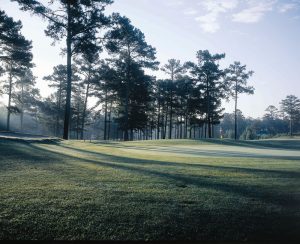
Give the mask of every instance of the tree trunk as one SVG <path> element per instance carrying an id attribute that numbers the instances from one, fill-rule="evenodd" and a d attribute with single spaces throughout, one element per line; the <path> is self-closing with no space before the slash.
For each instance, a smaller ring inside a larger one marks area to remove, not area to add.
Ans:
<path id="1" fill-rule="evenodd" d="M 128 132 L 129 128 L 128 129 L 129 117 L 129 98 L 130 80 L 130 74 L 131 64 L 130 49 L 128 45 L 129 54 L 128 55 L 127 65 L 127 69 L 125 89 L 126 94 L 125 95 L 125 124 L 124 137 L 124 141 L 128 141 L 129 140 L 129 136 Z"/>
<path id="2" fill-rule="evenodd" d="M 172 121 L 173 113 L 172 109 L 173 111 L 172 105 L 171 103 L 170 108 L 170 116 L 169 120 L 170 118 L 169 123 L 169 139 L 172 139 L 172 126 L 173 128 Z"/>
<path id="3" fill-rule="evenodd" d="M 159 140 L 160 134 L 160 102 L 158 102 L 158 110 L 157 125 L 157 132 L 156 139 Z"/>
<path id="4" fill-rule="evenodd" d="M 186 115 L 185 118 L 185 129 L 184 138 L 187 139 L 188 123 L 188 120 Z"/>
<path id="5" fill-rule="evenodd" d="M 165 119 L 164 118 L 164 113 L 163 115 L 162 113 L 161 120 L 161 139 L 164 139 L 165 132 L 164 127 L 164 123 Z M 163 113 L 163 111 L 161 112 Z"/>
<path id="6" fill-rule="evenodd" d="M 126 92 L 125 105 L 125 124 L 124 137 L 124 141 L 128 141 L 129 140 L 128 127 L 128 121 L 129 113 L 128 109 L 129 103 L 129 96 L 128 92 L 129 94 L 128 88 L 126 88 Z"/>
<path id="7" fill-rule="evenodd" d="M 164 138 L 162 139 L 166 139 L 167 132 L 167 128 L 168 116 L 168 105 L 166 105 L 166 112 L 165 116 L 164 131 Z"/>
<path id="8" fill-rule="evenodd" d="M 108 103 L 107 98 L 107 88 L 105 91 L 105 109 L 104 114 L 105 112 L 104 123 L 104 140 L 107 140 L 107 109 L 108 111 L 107 107 Z"/>
<path id="9" fill-rule="evenodd" d="M 24 107 L 24 103 L 23 105 L 24 97 L 24 85 L 22 81 L 21 88 L 21 107 L 20 122 L 20 128 L 22 133 L 23 131 L 23 121 L 24 111 L 23 113 Z"/>
<path id="10" fill-rule="evenodd" d="M 182 131 L 183 131 L 182 124 L 183 126 L 182 119 L 182 114 L 180 117 L 180 139 L 183 139 L 183 136 Z"/>
<path id="11" fill-rule="evenodd" d="M 293 113 L 291 110 L 290 121 L 290 136 L 294 135 L 293 134 L 292 125 L 292 119 L 293 121 L 292 114 Z"/>
<path id="12" fill-rule="evenodd" d="M 110 140 L 110 136 L 111 124 L 111 115 L 112 105 L 112 101 L 111 99 L 109 113 L 108 127 L 107 140 Z"/>
<path id="13" fill-rule="evenodd" d="M 56 133 L 55 131 L 57 138 L 59 135 L 59 116 L 61 108 L 62 89 L 62 82 L 60 81 L 59 89 L 58 98 L 57 110 L 56 123 Z"/>
<path id="14" fill-rule="evenodd" d="M 130 140 L 133 141 L 134 140 L 134 136 L 133 129 L 130 129 Z"/>
<path id="15" fill-rule="evenodd" d="M 7 110 L 8 108 L 7 115 L 7 131 L 11 130 L 10 129 L 10 123 L 11 107 L 11 103 L 12 87 L 12 62 L 11 60 L 10 67 L 9 82 L 9 86 L 8 101 L 8 106 Z"/>
<path id="16" fill-rule="evenodd" d="M 237 82 L 236 80 L 235 95 L 235 140 L 237 140 Z"/>
<path id="17" fill-rule="evenodd" d="M 70 26 L 71 22 L 71 12 L 70 1 L 67 1 L 67 13 L 68 17 L 67 30 L 67 87 L 66 104 L 65 111 L 64 126 L 64 130 L 63 139 L 68 140 L 69 138 L 69 128 L 70 118 L 71 100 L 72 78 L 72 69 L 71 64 L 72 66 L 71 60 L 72 56 L 71 43 L 72 45 L 71 34 Z"/>
<path id="18" fill-rule="evenodd" d="M 76 128 L 76 139 L 79 140 L 79 134 L 80 130 L 79 132 L 80 128 L 79 129 L 80 125 L 79 127 L 80 122 L 80 118 L 79 113 L 80 105 L 78 101 L 77 106 L 77 113 Z"/>
<path id="19" fill-rule="evenodd" d="M 84 106 L 82 115 L 81 130 L 81 140 L 83 140 L 84 130 L 85 125 L 85 121 L 87 106 L 88 99 L 89 95 L 90 83 L 90 70 L 89 72 L 87 82 L 88 82 L 87 85 L 85 97 Z"/>
<path id="20" fill-rule="evenodd" d="M 172 139 L 172 135 L 173 123 L 172 125 L 173 120 L 172 122 L 173 116 L 173 90 L 171 85 L 171 89 L 170 93 L 171 91 L 170 104 L 170 113 L 169 128 L 169 139 Z M 172 85 L 174 81 L 173 75 L 172 76 Z"/>
<path id="21" fill-rule="evenodd" d="M 211 138 L 212 137 L 211 132 L 211 121 L 210 106 L 210 95 L 209 90 L 208 77 L 206 77 L 206 88 L 207 104 L 207 126 L 208 138 Z"/>

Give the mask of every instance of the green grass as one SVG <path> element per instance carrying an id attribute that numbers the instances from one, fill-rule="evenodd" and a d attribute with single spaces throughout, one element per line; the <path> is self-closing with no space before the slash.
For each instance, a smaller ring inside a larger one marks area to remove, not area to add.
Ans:
<path id="1" fill-rule="evenodd" d="M 207 140 L 203 141 L 189 140 L 129 142 L 111 142 L 113 143 L 67 141 L 47 143 L 0 139 L 0 239 L 85 240 L 250 240 L 300 240 L 300 147 L 300 140 L 272 140 L 236 143 L 228 140 Z"/>

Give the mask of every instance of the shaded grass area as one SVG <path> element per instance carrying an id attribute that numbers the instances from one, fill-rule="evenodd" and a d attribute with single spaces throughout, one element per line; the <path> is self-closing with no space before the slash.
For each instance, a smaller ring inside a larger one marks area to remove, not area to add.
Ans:
<path id="1" fill-rule="evenodd" d="M 247 140 L 236 141 L 228 139 L 221 140 L 215 139 L 209 139 L 203 141 L 210 142 L 216 144 L 228 145 L 233 146 L 251 147 L 254 148 L 275 148 L 279 150 L 289 149 L 290 150 L 300 150 L 300 138 L 296 137 L 295 138 L 297 139 L 291 139 L 283 138 L 285 139 L 277 138 L 279 139 L 259 140 Z"/>
<path id="2" fill-rule="evenodd" d="M 157 152 L 147 151 L 148 142 L 140 143 L 115 143 L 107 144 L 76 142 L 31 143 L 0 140 L 0 239 L 32 239 L 135 240 L 247 240 L 300 240 L 299 228 L 300 224 L 300 198 L 299 191 L 300 161 L 275 157 L 262 158 L 258 157 L 247 158 L 243 157 L 175 157 L 167 151 Z M 199 144 L 199 151 L 206 142 L 190 141 L 191 145 Z M 139 152 L 125 148 L 133 145 L 140 148 Z M 174 144 L 170 141 L 161 143 L 168 148 Z M 185 145 L 189 146 L 189 141 L 181 141 Z M 174 146 L 179 145 L 176 140 Z M 282 148 L 286 146 L 283 141 Z M 234 150 L 228 146 L 229 151 Z"/>
<path id="3" fill-rule="evenodd" d="M 282 137 L 282 138 L 262 140 L 239 140 L 237 141 L 229 139 L 212 139 L 190 140 L 179 140 L 181 139 L 173 140 L 163 140 L 155 141 L 157 140 L 149 141 L 135 141 L 126 143 L 127 146 L 131 146 L 133 145 L 137 146 L 141 145 L 148 146 L 162 146 L 191 145 L 197 145 L 214 144 L 230 146 L 235 146 L 253 148 L 270 148 L 294 150 L 300 150 L 300 137 L 293 137 L 290 139 L 287 137 Z M 121 143 L 116 143 L 119 144 Z"/>

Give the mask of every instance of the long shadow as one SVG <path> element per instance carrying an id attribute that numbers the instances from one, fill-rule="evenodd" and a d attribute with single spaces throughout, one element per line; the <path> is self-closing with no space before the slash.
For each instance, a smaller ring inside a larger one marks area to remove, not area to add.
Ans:
<path id="1" fill-rule="evenodd" d="M 186 166 L 190 167 L 208 169 L 221 170 L 229 172 L 239 172 L 243 173 L 262 174 L 266 175 L 267 174 L 271 174 L 272 176 L 287 177 L 296 178 L 300 179 L 300 172 L 275 170 L 267 169 L 268 170 L 263 169 L 247 168 L 242 167 L 222 166 L 202 164 L 197 164 L 174 162 L 159 161 L 155 160 L 144 159 L 140 159 L 110 155 L 98 152 L 90 151 L 82 149 L 76 148 L 77 149 L 64 145 L 59 145 L 70 150 L 78 151 L 90 155 L 92 155 L 106 159 L 129 164 L 144 165 L 154 165 L 165 166 L 186 167 Z"/>
<path id="2" fill-rule="evenodd" d="M 203 141 L 214 144 L 227 145 L 232 146 L 247 147 L 265 149 L 267 148 L 279 150 L 284 150 L 288 149 L 291 150 L 300 150 L 300 140 L 295 139 L 291 140 L 261 140 L 249 141 L 241 140 L 237 141 L 228 139 L 203 139 L 200 141 Z"/>
<path id="3" fill-rule="evenodd" d="M 269 159 L 290 160 L 300 160 L 300 156 L 279 156 L 263 154 L 259 154 L 242 152 L 229 151 L 213 150 L 207 151 L 199 149 L 191 149 L 185 148 L 184 150 L 182 149 L 178 149 L 175 147 L 151 147 L 153 146 L 146 147 L 142 147 L 126 145 L 113 145 L 114 148 L 126 149 L 143 150 L 152 151 L 163 152 L 181 154 L 200 156 L 215 157 L 229 157 L 250 158 L 260 158 Z M 101 146 L 107 147 L 111 147 L 111 145 L 103 145 Z"/>
<path id="4" fill-rule="evenodd" d="M 300 150 L 300 141 L 299 139 L 287 140 L 289 139 L 273 140 L 253 140 L 255 141 L 247 140 L 239 140 L 237 141 L 229 139 L 216 139 L 210 138 L 212 139 L 189 139 L 194 142 L 199 142 L 198 146 L 201 146 L 203 142 L 214 145 L 214 144 L 221 145 L 233 146 L 244 147 L 262 149 L 266 149 L 287 150 L 285 149 L 294 150 Z M 101 141 L 97 142 L 93 141 L 92 143 L 97 144 L 119 144 L 118 142 L 108 141 Z M 125 147 L 130 147 L 131 145 L 130 144 L 124 145 L 125 144 L 121 145 Z M 159 145 L 159 147 L 170 147 L 167 145 L 162 145 Z M 177 144 L 173 145 L 176 146 Z"/>
<path id="5" fill-rule="evenodd" d="M 253 238 L 265 238 L 273 240 L 280 238 L 284 239 L 289 238 L 299 238 L 295 231 L 289 232 L 287 228 L 291 227 L 289 230 L 297 229 L 298 224 L 296 224 L 299 219 L 295 213 L 293 219 L 290 215 L 284 216 L 286 212 L 280 213 L 273 211 L 266 213 L 262 210 L 255 210 L 254 216 L 249 212 L 243 208 L 239 208 L 238 202 L 236 208 L 232 208 L 232 212 L 223 214 L 220 217 L 212 211 L 201 211 L 202 206 L 191 206 L 189 211 L 179 205 L 177 209 L 171 210 L 170 221 L 166 222 L 165 226 L 158 226 L 162 231 L 161 237 L 167 235 L 166 233 L 174 234 L 174 230 L 177 231 L 172 238 L 177 237 L 177 233 L 183 239 L 187 236 L 193 238 L 200 238 L 197 233 L 208 233 L 205 239 L 209 238 L 222 238 L 223 232 L 219 232 L 209 229 L 211 225 L 223 228 L 227 232 L 240 231 L 242 235 L 244 234 Z M 174 174 L 124 165 L 118 165 L 112 161 L 104 162 L 100 160 L 83 159 L 72 156 L 66 155 L 61 152 L 54 152 L 46 148 L 42 148 L 35 144 L 23 143 L 21 150 L 19 146 L 22 143 L 10 143 L 7 150 L 0 142 L 0 148 L 10 157 L 31 159 L 33 154 L 40 163 L 48 163 L 54 160 L 58 160 L 58 162 L 65 163 L 65 159 L 95 164 L 105 167 L 128 171 L 134 173 L 162 178 L 174 184 L 174 189 L 179 182 L 189 187 L 192 185 L 203 188 L 222 191 L 256 199 L 282 206 L 285 211 L 290 211 L 297 210 L 300 202 L 299 198 L 293 197 L 288 194 L 283 193 L 279 195 L 254 186 L 245 186 L 228 183 L 218 182 L 218 178 L 214 177 L 206 178 L 192 175 Z M 239 224 L 238 226 L 249 225 L 251 229 L 237 228 L 230 227 L 230 224 Z M 146 204 L 156 204 L 158 202 L 150 198 L 150 203 L 146 203 L 149 199 L 145 198 L 144 203 L 145 207 L 150 206 Z M 118 160 L 128 163 L 134 159 L 123 157 L 118 157 Z M 43 231 L 50 231 L 53 226 L 49 225 L 45 225 Z M 145 228 L 137 229 L 134 231 L 145 233 Z M 187 214 L 185 218 L 180 217 L 177 211 L 181 213 Z M 264 214 L 262 218 L 256 218 L 260 211 Z M 120 230 L 120 226 L 116 219 L 114 225 Z M 167 225 L 177 226 L 177 229 L 170 229 Z M 102 218 L 99 214 L 95 214 L 96 218 Z M 269 233 L 268 230 L 277 231 L 276 233 Z M 242 219 L 241 223 L 237 222 L 240 216 Z M 67 175 L 68 169 L 62 169 Z M 266 223 L 266 230 L 261 228 Z M 148 218 L 146 214 L 140 218 Z M 27 233 L 30 233 L 31 229 L 26 229 Z M 141 222 L 140 226 L 144 227 L 145 224 Z M 86 168 L 87 172 L 94 170 Z M 141 194 L 136 197 L 146 197 Z M 106 154 L 103 161 L 107 161 Z M 75 230 L 81 232 L 80 227 Z M 162 162 L 156 161 L 159 163 L 166 164 L 166 162 Z M 177 166 L 177 163 L 168 162 Z M 183 191 L 186 188 L 177 188 Z M 285 228 L 280 228 L 284 225 L 288 226 Z M 109 157 L 114 160 L 114 155 Z M 52 224 L 51 219 L 47 221 Z M 157 230 L 154 232 L 149 232 L 157 234 Z M 233 213 L 235 218 L 232 221 Z M 139 160 L 139 165 L 143 160 Z M 2 151 L 0 151 L 0 156 L 2 155 Z M 152 163 L 156 162 L 147 160 Z M 170 200 L 170 204 L 174 203 Z M 22 229 L 18 233 L 22 233 Z"/>
<path id="6" fill-rule="evenodd" d="M 247 186 L 232 184 L 225 182 L 217 182 L 221 180 L 215 176 L 206 177 L 187 175 L 176 173 L 170 173 L 158 171 L 152 169 L 134 166 L 130 165 L 131 158 L 121 157 L 117 157 L 123 163 L 121 164 L 111 161 L 107 161 L 107 158 L 104 158 L 105 161 L 101 160 L 83 159 L 68 155 L 59 152 L 55 152 L 43 148 L 43 149 L 31 144 L 30 147 L 36 150 L 47 151 L 51 154 L 59 155 L 64 157 L 68 159 L 74 160 L 81 161 L 94 164 L 119 170 L 122 170 L 145 175 L 148 176 L 154 176 L 168 180 L 174 181 L 174 187 L 178 186 L 181 187 L 181 186 L 188 187 L 189 185 L 193 185 L 199 187 L 217 190 L 242 196 L 261 200 L 269 203 L 282 205 L 283 206 L 298 206 L 300 202 L 300 198 L 296 196 L 283 193 L 279 195 L 272 193 L 267 190 L 259 189 L 254 186 Z M 210 166 L 210 168 L 218 170 L 218 167 Z M 236 168 L 237 172 L 240 168 Z M 112 160 L 115 157 L 111 157 Z"/>
<path id="7" fill-rule="evenodd" d="M 62 141 L 62 139 L 58 138 L 51 138 L 43 137 L 45 138 L 35 137 L 37 138 L 31 137 L 28 138 L 24 137 L 0 137 L 0 141 L 4 142 L 7 141 L 27 143 L 58 143 Z"/>
<path id="8" fill-rule="evenodd" d="M 37 163 L 41 161 L 49 161 L 48 158 L 43 155 L 38 154 L 38 156 L 35 152 L 27 150 L 29 145 L 30 147 L 31 143 L 31 142 L 26 141 L 22 140 L 18 141 L 19 140 L 12 140 L 0 139 L 0 157 L 2 160 L 6 160 L 12 158 L 20 158 L 20 159 Z M 44 144 L 51 144 L 58 145 L 56 142 L 52 141 L 45 141 Z"/>
<path id="9" fill-rule="evenodd" d="M 233 184 L 225 182 L 217 182 L 221 180 L 213 176 L 207 177 L 192 175 L 186 175 L 172 172 L 172 173 L 157 171 L 152 169 L 140 167 L 146 164 L 169 165 L 176 166 L 180 165 L 177 163 L 146 160 L 139 160 L 125 157 L 109 156 L 104 154 L 92 153 L 102 157 L 98 160 L 88 159 L 83 159 L 57 152 L 52 151 L 29 143 L 22 144 L 30 150 L 24 148 L 20 150 L 15 147 L 11 148 L 9 154 L 17 158 L 20 157 L 34 163 L 50 163 L 54 160 L 62 162 L 62 158 L 91 163 L 102 166 L 147 175 L 159 177 L 164 179 L 174 181 L 174 188 L 177 185 L 182 186 L 195 185 L 195 186 L 218 190 L 243 196 L 254 198 L 258 198 L 264 201 L 282 205 L 299 204 L 300 199 L 288 194 L 275 195 L 267 191 L 260 189 L 259 190 L 253 186 L 252 187 Z M 218 170 L 227 170 L 233 172 L 241 172 L 270 174 L 276 174 L 281 177 L 297 177 L 299 180 L 299 174 L 288 172 L 269 170 L 251 169 L 232 167 L 205 165 L 197 165 L 198 168 Z M 182 164 L 182 166 L 196 166 L 193 164 Z"/>

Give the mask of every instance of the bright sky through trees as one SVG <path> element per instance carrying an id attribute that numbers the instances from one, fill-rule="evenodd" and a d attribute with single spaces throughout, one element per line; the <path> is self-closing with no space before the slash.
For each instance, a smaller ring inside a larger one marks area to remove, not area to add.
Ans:
<path id="1" fill-rule="evenodd" d="M 196 61 L 196 51 L 208 49 L 213 53 L 226 53 L 226 59 L 220 63 L 225 68 L 235 61 L 239 61 L 255 72 L 248 84 L 256 87 L 254 96 L 241 95 L 239 101 L 239 107 L 245 115 L 255 117 L 262 116 L 266 108 L 272 104 L 279 107 L 279 102 L 289 94 L 300 96 L 299 70 L 300 66 L 300 0 L 294 0 L 162 0 L 116 0 L 108 9 L 109 12 L 118 12 L 129 17 L 134 25 L 145 33 L 147 42 L 156 48 L 158 60 L 163 64 L 172 58 L 179 59 L 183 62 L 188 61 Z M 8 0 L 1 0 L 0 8 L 16 20 L 20 19 L 24 27 L 22 32 L 26 38 L 33 41 L 33 50 L 35 67 L 34 74 L 38 77 L 37 82 L 43 96 L 48 95 L 49 90 L 42 77 L 51 73 L 54 65 L 65 64 L 65 59 L 60 56 L 60 45 L 51 46 L 52 40 L 43 34 L 47 22 L 42 22 L 39 18 L 28 13 L 20 11 L 16 3 L 12 3 Z M 224 103 L 227 112 L 232 112 L 234 108 L 234 102 Z M 158 78 L 164 77 L 163 72 L 154 72 Z"/>

